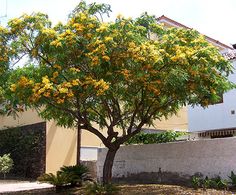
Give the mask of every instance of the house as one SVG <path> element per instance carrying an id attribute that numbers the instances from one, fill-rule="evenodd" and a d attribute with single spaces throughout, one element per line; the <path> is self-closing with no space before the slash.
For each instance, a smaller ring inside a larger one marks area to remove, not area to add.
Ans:
<path id="1" fill-rule="evenodd" d="M 205 109 L 199 106 L 193 107 L 195 108 L 190 107 L 188 108 L 189 126 L 189 131 L 197 133 L 200 138 L 210 138 L 231 137 L 236 135 L 236 89 L 233 89 L 223 95 L 222 101 L 214 105 L 210 105 Z M 223 55 L 232 62 L 234 69 L 236 68 L 236 50 L 231 50 L 222 52 Z M 232 73 L 234 74 L 229 75 L 229 80 L 236 84 L 236 73 Z"/>
<path id="2" fill-rule="evenodd" d="M 209 107 L 204 109 L 200 106 L 191 107 L 189 105 L 187 109 L 188 121 L 188 130 L 192 133 L 191 137 L 200 138 L 208 138 L 227 137 L 231 136 L 236 135 L 236 90 L 232 90 L 223 95 L 222 101 L 217 104 L 213 105 L 209 105 Z M 219 50 L 222 54 L 224 56 L 233 63 L 234 68 L 236 68 L 236 45 L 233 47 L 227 45 L 210 37 L 206 36 L 205 37 L 208 41 L 214 45 L 219 48 Z M 159 23 L 163 23 L 167 27 L 172 27 L 185 28 L 190 29 L 190 28 L 163 15 L 157 19 Z M 236 84 L 236 74 L 231 74 L 228 79 Z"/>
<path id="3" fill-rule="evenodd" d="M 51 172 L 55 173 L 61 166 L 75 164 L 76 161 L 77 131 L 73 129 L 67 129 L 60 127 L 56 125 L 55 121 L 45 121 L 39 117 L 36 111 L 32 110 L 28 110 L 19 114 L 18 118 L 14 118 L 11 116 L 0 117 L 0 131 L 12 127 L 16 127 L 36 124 L 37 123 L 44 124 L 45 138 L 45 154 L 46 157 L 45 162 L 46 165 L 45 170 L 47 172 Z M 188 119 L 188 115 L 192 116 L 193 111 L 186 107 L 184 107 L 175 115 L 170 117 L 168 120 L 155 121 L 154 126 L 150 127 L 146 126 L 144 128 L 145 131 L 152 132 L 158 130 L 174 130 L 187 131 L 188 127 L 188 121 L 192 122 L 192 118 Z M 97 156 L 97 149 L 103 145 L 99 139 L 94 135 L 87 131 L 82 131 L 82 137 L 81 160 L 96 160 Z M 156 22 L 162 23 L 167 27 L 174 27 L 189 28 L 171 19 L 164 16 L 159 17 Z M 218 41 L 206 36 L 207 40 L 216 46 L 221 51 L 231 50 L 232 48 Z M 105 130 L 101 130 L 101 132 L 106 133 Z"/>

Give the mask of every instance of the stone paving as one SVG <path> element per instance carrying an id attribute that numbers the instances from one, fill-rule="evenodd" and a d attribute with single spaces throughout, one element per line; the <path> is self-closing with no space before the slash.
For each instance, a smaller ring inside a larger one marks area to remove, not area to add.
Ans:
<path id="1" fill-rule="evenodd" d="M 49 184 L 44 183 L 32 182 L 17 182 L 13 183 L 15 182 L 4 183 L 6 182 L 2 183 L 0 181 L 0 194 L 2 194 L 8 192 L 16 192 L 30 190 L 44 189 L 48 188 L 52 188 L 53 186 Z"/>

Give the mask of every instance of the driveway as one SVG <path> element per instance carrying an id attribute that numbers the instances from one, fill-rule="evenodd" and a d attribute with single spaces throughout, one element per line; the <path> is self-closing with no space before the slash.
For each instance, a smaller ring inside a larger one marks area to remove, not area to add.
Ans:
<path id="1" fill-rule="evenodd" d="M 15 182 L 17 181 L 5 182 L 6 181 L 2 182 L 0 179 L 0 194 L 8 192 L 13 192 L 31 190 L 44 189 L 48 188 L 52 188 L 53 186 L 49 184 L 44 183 L 32 182 L 27 182 L 29 181 L 23 182 Z"/>

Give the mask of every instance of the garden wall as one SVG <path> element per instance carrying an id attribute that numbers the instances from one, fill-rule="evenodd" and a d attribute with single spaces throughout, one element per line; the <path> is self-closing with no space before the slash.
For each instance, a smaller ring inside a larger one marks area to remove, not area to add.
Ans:
<path id="1" fill-rule="evenodd" d="M 0 156 L 4 154 L 10 153 L 14 163 L 13 169 L 10 173 L 11 176 L 31 178 L 36 178 L 45 172 L 46 156 L 46 123 L 44 122 L 35 124 L 29 125 L 13 128 L 5 130 L 0 130 Z"/>
<path id="2" fill-rule="evenodd" d="M 178 184 L 187 182 L 193 174 L 201 174 L 205 176 L 213 177 L 217 175 L 221 176 L 223 178 L 228 178 L 228 176 L 233 169 L 236 173 L 236 138 L 223 138 L 221 139 L 201 140 L 159 144 L 139 145 L 122 146 L 117 153 L 113 168 L 113 175 L 114 181 L 132 182 L 139 183 L 158 183 L 162 182 L 167 183 L 178 183 Z M 102 169 L 107 149 L 103 148 L 98 150 L 97 172 L 99 181 L 102 177 Z"/>

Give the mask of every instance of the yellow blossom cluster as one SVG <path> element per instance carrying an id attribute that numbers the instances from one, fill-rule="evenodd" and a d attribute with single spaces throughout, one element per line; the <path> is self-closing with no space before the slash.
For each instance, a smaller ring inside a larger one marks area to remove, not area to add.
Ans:
<path id="1" fill-rule="evenodd" d="M 60 40 L 59 38 L 55 40 L 50 43 L 51 46 L 60 47 L 62 46 L 61 38 Z"/>
<path id="2" fill-rule="evenodd" d="M 131 75 L 130 71 L 126 69 L 122 69 L 121 71 L 121 75 L 122 73 L 127 81 L 129 79 Z"/>
<path id="3" fill-rule="evenodd" d="M 54 38 L 56 35 L 56 31 L 54 29 L 50 28 L 45 28 L 42 30 L 42 34 L 45 35 L 50 38 Z"/>
<path id="4" fill-rule="evenodd" d="M 24 86 L 32 85 L 34 82 L 26 77 L 24 76 L 20 77 L 20 78 L 18 82 L 18 85 L 21 87 L 26 87 Z"/>
<path id="5" fill-rule="evenodd" d="M 109 84 L 102 79 L 98 80 L 98 81 L 90 77 L 87 77 L 83 83 L 84 87 L 93 86 L 97 95 L 101 95 L 105 93 L 105 90 L 106 92 L 109 88 Z"/>
<path id="6" fill-rule="evenodd" d="M 8 57 L 6 56 L 0 56 L 0 62 L 4 62 L 8 61 Z"/>
<path id="7" fill-rule="evenodd" d="M 75 67 L 73 67 L 69 69 L 73 72 L 80 72 L 80 69 Z"/>
<path id="8" fill-rule="evenodd" d="M 100 32 L 98 33 L 105 32 L 107 30 L 108 26 L 106 23 L 102 23 L 104 24 L 100 25 L 100 27 L 96 29 L 96 32 Z"/>
<path id="9" fill-rule="evenodd" d="M 33 94 L 30 100 L 34 102 L 38 101 L 41 97 L 45 97 L 49 98 L 49 97 L 59 104 L 63 104 L 66 99 L 74 97 L 73 89 L 71 89 L 75 86 L 78 86 L 80 83 L 79 79 L 74 79 L 70 81 L 64 82 L 60 84 L 57 85 L 50 81 L 53 80 L 53 77 L 51 80 L 50 79 L 48 76 L 44 76 L 43 78 L 42 76 L 42 81 L 41 83 L 37 83 L 33 86 L 32 90 Z M 58 72 L 54 72 L 54 77 L 57 76 L 58 76 Z"/>

